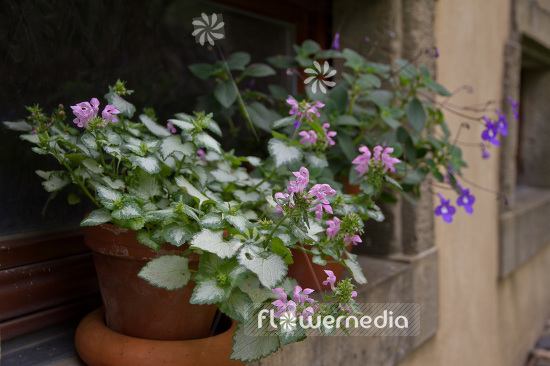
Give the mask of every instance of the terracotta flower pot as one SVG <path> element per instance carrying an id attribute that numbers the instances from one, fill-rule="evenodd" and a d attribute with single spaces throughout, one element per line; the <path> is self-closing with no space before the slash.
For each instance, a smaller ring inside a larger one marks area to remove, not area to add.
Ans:
<path id="1" fill-rule="evenodd" d="M 149 259 L 168 254 L 181 254 L 184 248 L 179 248 L 166 244 L 157 252 L 138 242 L 135 231 L 119 228 L 109 223 L 85 228 L 85 244 L 92 249 L 105 311 L 106 324 L 110 329 L 123 335 L 146 339 L 165 340 L 182 340 L 203 338 L 208 336 L 216 311 L 215 305 L 194 305 L 189 303 L 194 286 L 191 282 L 180 290 L 170 291 L 155 287 L 137 276 L 139 272 Z M 198 269 L 198 256 L 190 259 L 190 268 Z"/>
<path id="2" fill-rule="evenodd" d="M 154 366 L 163 365 L 167 366 L 186 365 L 216 366 L 233 365 L 243 365 L 243 363 L 229 359 L 232 343 L 232 337 L 237 324 L 225 317 L 225 325 L 219 333 L 207 338 L 179 341 L 170 341 L 148 340 L 126 336 L 111 330 L 105 325 L 103 309 L 97 309 L 82 320 L 77 329 L 75 340 L 77 351 L 84 362 L 90 366 Z"/>
<path id="3" fill-rule="evenodd" d="M 289 265 L 288 275 L 296 280 L 302 288 L 310 288 L 317 291 L 330 289 L 330 285 L 325 286 L 321 283 L 327 279 L 327 274 L 323 271 L 327 270 L 331 270 L 339 281 L 345 268 L 341 263 L 328 263 L 324 266 L 319 265 L 312 262 L 312 255 L 309 254 L 297 249 L 290 249 L 294 260 L 293 264 Z M 347 252 L 351 250 L 351 247 L 349 244 L 346 248 Z M 334 259 L 328 256 L 327 260 L 332 260 Z"/>

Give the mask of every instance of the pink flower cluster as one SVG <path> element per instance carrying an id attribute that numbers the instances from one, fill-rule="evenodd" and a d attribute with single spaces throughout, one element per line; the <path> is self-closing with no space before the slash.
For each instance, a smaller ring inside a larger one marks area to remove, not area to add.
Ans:
<path id="1" fill-rule="evenodd" d="M 312 206 L 309 210 L 316 212 L 316 217 L 320 219 L 323 211 L 333 214 L 329 201 L 325 198 L 335 195 L 336 191 L 327 184 L 315 184 L 307 193 L 305 193 L 307 186 L 309 183 L 309 172 L 307 168 L 301 167 L 299 171 L 293 173 L 297 180 L 290 181 L 290 185 L 286 188 L 291 194 L 279 192 L 274 195 L 274 197 L 277 203 L 277 213 L 284 212 L 282 207 L 287 204 L 284 200 L 288 198 L 289 200 L 288 204 L 290 209 L 294 208 L 295 202 L 294 197 L 302 197 L 306 202 Z M 314 199 L 313 202 L 309 200 Z"/>
<path id="2" fill-rule="evenodd" d="M 314 300 L 308 296 L 315 291 L 309 288 L 303 289 L 299 286 L 295 286 L 293 290 L 293 300 L 288 300 L 287 295 L 282 288 L 277 288 L 272 290 L 275 294 L 279 295 L 279 299 L 271 303 L 277 307 L 277 311 L 274 315 L 277 319 L 282 314 L 286 312 L 291 313 L 297 316 L 302 316 L 308 318 L 314 315 L 315 310 L 320 309 L 315 304 L 313 307 L 308 305 L 314 304 Z M 301 306 L 303 309 L 301 313 L 297 312 L 298 306 Z"/>
<path id="3" fill-rule="evenodd" d="M 286 101 L 291 107 L 289 114 L 294 115 L 300 120 L 304 115 L 308 121 L 313 122 L 312 116 L 315 115 L 320 118 L 320 114 L 317 108 L 321 108 L 325 106 L 322 102 L 316 102 L 312 104 L 306 103 L 302 108 L 296 100 L 291 97 L 287 97 Z"/>
<path id="4" fill-rule="evenodd" d="M 82 102 L 70 107 L 76 117 L 73 121 L 79 127 L 83 127 L 88 128 L 89 122 L 91 122 L 94 118 L 98 116 L 99 108 L 99 102 L 97 98 L 92 98 L 90 102 Z M 100 125 L 103 127 L 109 123 L 114 123 L 119 120 L 114 115 L 121 113 L 116 108 L 110 105 L 106 105 L 102 113 L 102 117 L 105 121 L 105 125 Z"/>
<path id="5" fill-rule="evenodd" d="M 393 153 L 394 149 L 390 147 L 383 148 L 382 146 L 377 146 L 373 148 L 373 157 L 367 146 L 361 146 L 359 150 L 362 154 L 356 157 L 352 162 L 352 164 L 357 165 L 353 168 L 358 171 L 360 177 L 367 173 L 369 166 L 378 166 L 383 167 L 383 171 L 384 173 L 388 170 L 395 172 L 394 164 L 401 162 L 399 159 L 391 157 L 389 154 Z"/>
<path id="6" fill-rule="evenodd" d="M 323 285 L 328 285 L 330 284 L 332 290 L 335 290 L 335 284 L 337 279 L 332 270 L 325 270 L 323 271 L 328 275 L 327 280 L 323 281 Z M 357 297 L 357 293 L 358 292 L 355 291 L 351 292 L 351 298 Z"/>
<path id="7" fill-rule="evenodd" d="M 299 143 L 312 145 L 318 142 L 318 136 L 314 130 L 309 131 L 301 131 L 297 134 L 303 137 Z M 329 146 L 334 146 L 335 142 L 332 138 L 338 134 L 334 131 L 329 131 L 330 124 L 325 122 L 322 126 L 324 133 L 326 142 L 325 143 L 326 146 L 331 145 Z"/>
<path id="8" fill-rule="evenodd" d="M 341 220 L 335 216 L 332 220 L 327 220 L 326 222 L 329 227 L 326 230 L 326 234 L 328 238 L 335 238 L 337 234 L 341 229 Z M 351 235 L 345 232 L 344 240 L 347 244 L 351 244 L 356 245 L 362 242 L 361 238 L 357 234 Z M 360 229 L 356 228 L 356 232 Z"/>

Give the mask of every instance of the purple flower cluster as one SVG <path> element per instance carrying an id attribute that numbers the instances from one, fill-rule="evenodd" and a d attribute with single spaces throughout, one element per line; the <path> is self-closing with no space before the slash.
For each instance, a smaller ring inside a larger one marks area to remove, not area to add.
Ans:
<path id="1" fill-rule="evenodd" d="M 507 136 L 508 132 L 508 123 L 506 118 L 499 109 L 494 110 L 498 116 L 498 120 L 492 121 L 486 116 L 482 116 L 485 121 L 485 125 L 486 129 L 482 132 L 481 136 L 482 140 L 487 141 L 496 146 L 498 146 L 501 144 L 497 138 L 499 134 L 503 136 Z M 509 101 L 513 109 L 513 113 L 516 119 L 519 119 L 518 109 L 519 103 L 514 101 L 511 97 L 508 97 L 508 101 Z M 489 157 L 489 154 L 483 149 L 483 158 L 485 159 Z"/>
<path id="2" fill-rule="evenodd" d="M 83 127 L 88 128 L 90 122 L 91 122 L 98 116 L 99 108 L 99 102 L 97 98 L 92 98 L 90 102 L 82 102 L 70 107 L 76 117 L 73 121 L 79 127 Z M 110 105 L 106 105 L 102 113 L 102 118 L 104 123 L 97 124 L 101 127 L 105 127 L 109 123 L 114 123 L 118 121 L 115 115 L 121 113 L 116 108 Z"/>
<path id="3" fill-rule="evenodd" d="M 440 201 L 440 205 L 435 208 L 435 216 L 441 216 L 446 223 L 451 223 L 453 219 L 453 216 L 456 212 L 456 208 L 450 204 L 450 200 L 445 200 L 441 193 L 439 193 Z M 470 193 L 470 189 L 464 189 L 458 182 L 457 185 L 460 188 L 461 192 L 460 196 L 457 198 L 456 203 L 458 206 L 463 207 L 468 214 L 473 214 L 473 207 L 472 207 L 475 202 L 475 197 Z"/>
<path id="4" fill-rule="evenodd" d="M 390 154 L 393 153 L 394 149 L 390 147 L 383 148 L 382 146 L 377 146 L 373 148 L 373 156 L 367 146 L 361 146 L 359 150 L 362 154 L 356 157 L 351 163 L 355 165 L 354 169 L 359 172 L 360 177 L 367 173 L 370 166 L 377 167 L 382 167 L 385 174 L 389 170 L 395 172 L 394 164 L 401 162 L 399 159 L 391 157 Z"/>
<path id="5" fill-rule="evenodd" d="M 295 100 L 291 97 L 287 97 L 286 101 L 291 107 L 288 114 L 296 116 L 299 120 L 305 116 L 308 121 L 313 122 L 313 114 L 320 118 L 320 113 L 318 109 L 326 106 L 320 102 L 316 102 L 312 104 L 306 103 L 302 105 Z M 298 126 L 299 128 L 299 121 L 297 121 Z"/>

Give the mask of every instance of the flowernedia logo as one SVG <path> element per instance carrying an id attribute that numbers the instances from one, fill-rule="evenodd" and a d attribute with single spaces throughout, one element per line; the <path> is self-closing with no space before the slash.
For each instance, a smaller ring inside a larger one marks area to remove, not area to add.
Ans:
<path id="1" fill-rule="evenodd" d="M 298 327 L 307 332 L 307 336 L 324 335 L 378 336 L 415 336 L 419 334 L 420 328 L 420 305 L 413 303 L 389 303 L 371 304 L 359 304 L 360 314 L 352 314 L 335 316 L 328 314 L 317 314 L 306 316 L 288 311 L 278 315 L 274 309 L 262 309 L 256 313 L 256 325 L 248 324 L 247 328 L 251 330 L 252 335 L 266 335 L 271 330 L 279 330 L 283 332 L 296 332 Z M 258 329 L 264 329 L 264 332 L 257 332 Z"/>

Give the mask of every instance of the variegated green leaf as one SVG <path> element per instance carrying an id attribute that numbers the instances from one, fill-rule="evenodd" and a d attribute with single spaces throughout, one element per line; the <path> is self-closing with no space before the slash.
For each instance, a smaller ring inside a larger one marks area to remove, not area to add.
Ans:
<path id="1" fill-rule="evenodd" d="M 141 278 L 146 280 L 152 285 L 169 290 L 175 290 L 185 286 L 188 282 L 191 275 L 188 266 L 189 260 L 185 257 L 174 255 L 166 255 L 154 259 L 148 262 L 147 265 L 142 268 L 138 275 Z"/>

